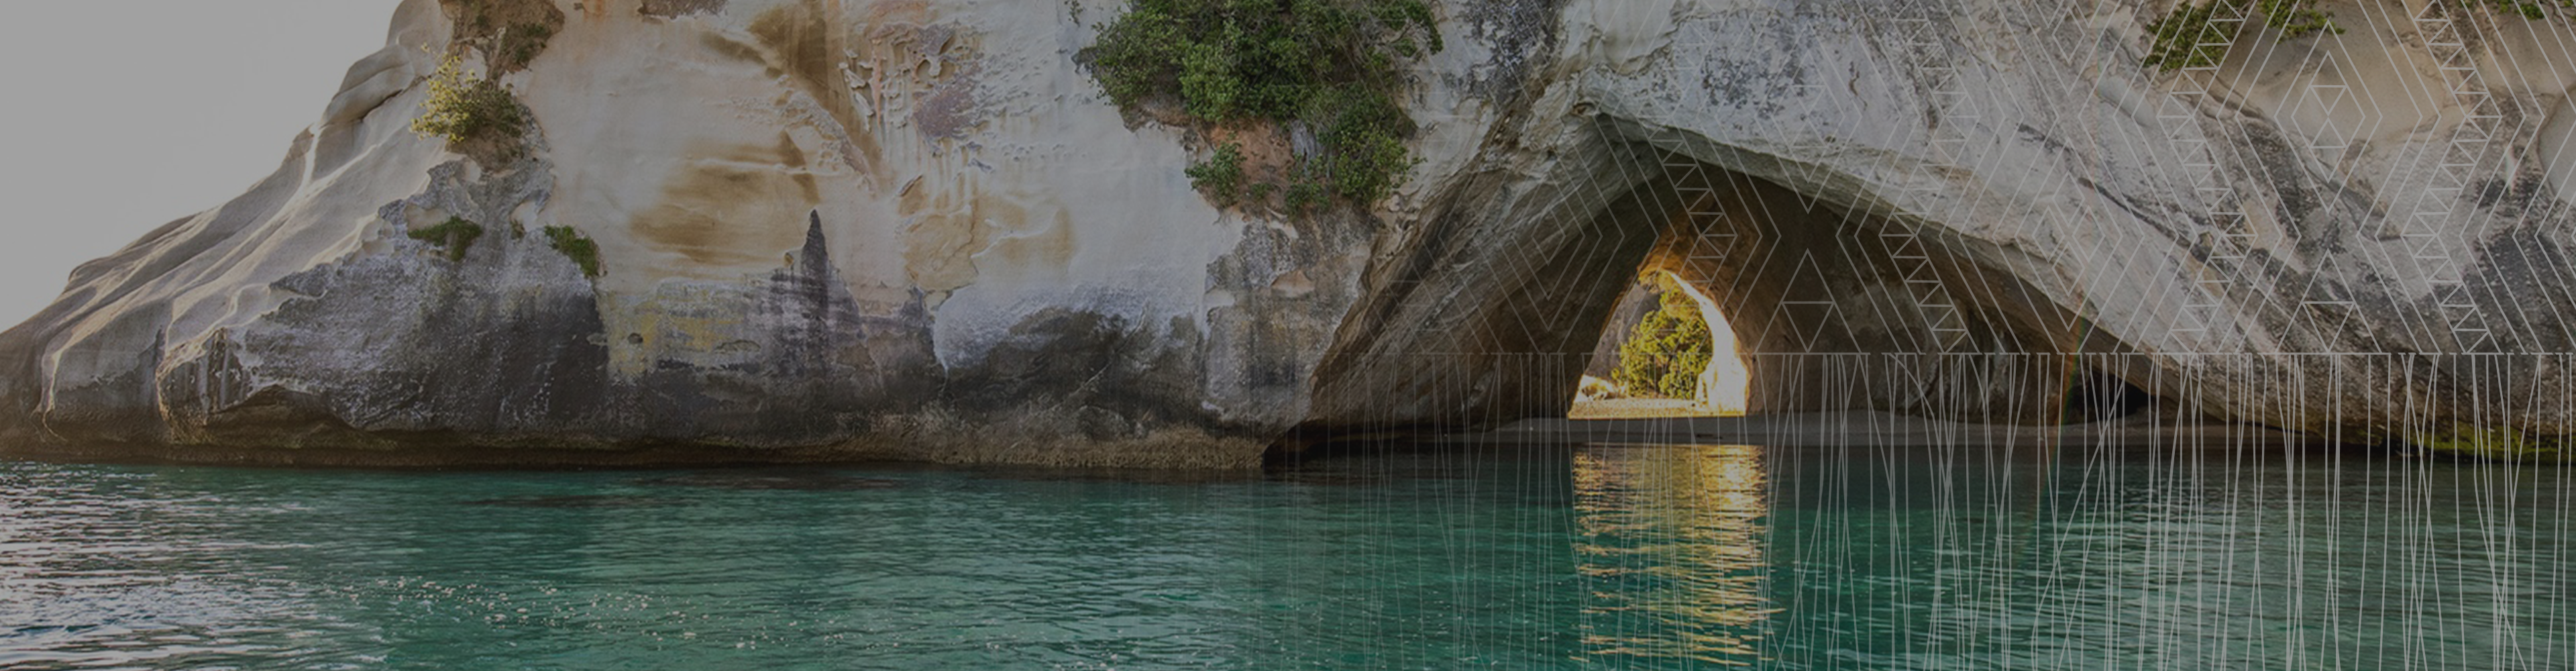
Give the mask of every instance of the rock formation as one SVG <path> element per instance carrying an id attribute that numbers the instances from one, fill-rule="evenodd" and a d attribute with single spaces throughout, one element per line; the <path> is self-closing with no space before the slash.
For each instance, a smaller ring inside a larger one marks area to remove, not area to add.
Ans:
<path id="1" fill-rule="evenodd" d="M 1862 407 L 1985 421 L 2056 422 L 2071 378 L 2132 386 L 2194 412 L 2356 440 L 2458 445 L 2463 437 L 2510 435 L 2516 445 L 2572 433 L 2567 204 L 2576 193 L 2569 25 L 2401 0 L 2323 2 L 2351 30 L 2282 40 L 2251 30 L 2218 66 L 2166 73 L 2138 65 L 2159 0 L 1447 0 L 1435 4 L 1450 48 L 1417 64 L 1408 96 L 1420 166 L 1388 202 L 1299 216 L 1210 205 L 1182 173 L 1208 138 L 1113 108 L 1073 56 L 1123 3 L 1110 0 L 408 0 L 383 51 L 360 62 L 275 174 L 235 201 L 171 224 L 76 272 L 61 300 L 0 338 L 0 444 L 19 451 L 213 460 L 430 462 L 662 454 L 748 459 L 880 458 L 1073 465 L 1232 467 L 1334 435 L 1468 427 L 1563 413 L 1611 310 L 1642 269 L 1668 270 L 1721 301 L 1747 351 L 1757 412 Z M 444 53 L 502 84 L 525 109 L 527 132 L 502 150 L 458 149 L 411 131 Z M 596 276 L 539 232 L 558 226 L 597 243 Z M 485 232 L 468 245 L 410 235 L 454 219 Z"/>

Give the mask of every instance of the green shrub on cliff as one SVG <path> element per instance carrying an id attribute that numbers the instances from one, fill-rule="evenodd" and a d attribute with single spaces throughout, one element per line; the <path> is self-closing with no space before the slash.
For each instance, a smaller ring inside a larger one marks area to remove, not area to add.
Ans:
<path id="1" fill-rule="evenodd" d="M 460 58 L 452 55 L 444 59 L 440 67 L 427 81 L 428 97 L 423 103 L 423 114 L 414 120 L 411 130 L 425 138 L 443 138 L 452 145 L 466 145 L 487 141 L 516 141 L 524 131 L 526 120 L 515 98 L 496 82 L 465 71 Z"/>
<path id="2" fill-rule="evenodd" d="M 1661 294 L 1659 309 L 1648 313 L 1634 328 L 1619 349 L 1618 367 L 1612 372 L 1612 381 L 1631 397 L 1696 398 L 1700 378 L 1713 359 L 1714 342 L 1698 302 L 1686 293 L 1667 284 Z"/>
<path id="3" fill-rule="evenodd" d="M 1321 131 L 1322 144 L 1330 149 L 1314 162 L 1335 194 L 1355 202 L 1373 203 L 1403 184 L 1404 174 L 1416 163 L 1400 138 L 1412 130 L 1411 118 L 1388 97 L 1329 90 L 1319 96 L 1319 106 L 1332 111 Z"/>
<path id="4" fill-rule="evenodd" d="M 1382 199 L 1400 185 L 1414 162 L 1401 141 L 1415 126 L 1394 97 L 1403 85 L 1399 64 L 1443 48 L 1435 18 L 1423 0 L 1130 0 L 1126 13 L 1101 28 L 1097 43 L 1079 54 L 1102 87 L 1119 107 L 1134 112 L 1154 103 L 1176 103 L 1188 120 L 1205 126 L 1263 120 L 1281 128 L 1302 127 L 1314 135 L 1321 152 L 1280 173 L 1289 183 L 1256 190 L 1338 196 L 1363 205 Z"/>
<path id="5" fill-rule="evenodd" d="M 1218 147 L 1210 159 L 1193 165 L 1185 171 L 1195 187 L 1205 192 L 1220 205 L 1229 205 L 1235 201 L 1242 190 L 1243 170 L 1243 158 L 1240 144 L 1229 143 Z"/>

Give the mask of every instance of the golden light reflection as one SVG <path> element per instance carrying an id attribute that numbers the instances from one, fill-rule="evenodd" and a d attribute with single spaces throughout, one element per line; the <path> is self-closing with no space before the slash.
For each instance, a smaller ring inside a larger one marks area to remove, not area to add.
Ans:
<path id="1" fill-rule="evenodd" d="M 1601 446 L 1582 447 L 1573 460 L 1580 570 L 1591 595 L 1584 609 L 1582 629 L 1588 656 L 1692 659 L 1721 664 L 1746 664 L 1759 661 L 1755 646 L 1764 621 L 1779 609 L 1769 607 L 1761 587 L 1766 571 L 1766 477 L 1760 447 L 1692 445 Z"/>

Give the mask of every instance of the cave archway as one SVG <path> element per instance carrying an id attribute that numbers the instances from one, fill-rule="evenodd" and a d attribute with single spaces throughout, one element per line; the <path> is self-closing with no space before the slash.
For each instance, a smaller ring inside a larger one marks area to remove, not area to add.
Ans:
<path id="1" fill-rule="evenodd" d="M 1428 204 L 1420 225 L 1390 235 L 1364 283 L 1364 293 L 1318 368 L 1307 421 L 1290 441 L 1311 443 L 1325 436 L 1492 426 L 1518 419 L 1563 416 L 1617 304 L 1640 273 L 1668 273 L 1710 297 L 1731 324 L 1748 368 L 1750 414 L 1868 409 L 1967 422 L 2053 423 L 2097 418 L 2070 411 L 2069 399 L 2123 399 L 2094 406 L 2122 409 L 2135 406 L 2121 379 L 2141 379 L 2152 371 L 2118 369 L 2124 347 L 2006 270 L 2015 253 L 1954 235 L 1867 200 L 1820 198 L 1783 186 L 1780 180 L 1722 166 L 1758 165 L 1774 159 L 1604 119 L 1592 150 L 1559 157 L 1545 181 L 1508 171 L 1477 173 L 1452 201 Z"/>
<path id="2" fill-rule="evenodd" d="M 1732 326 L 1714 298 L 1669 272 L 1649 271 L 1630 287 L 1611 311 L 1603 334 L 1590 357 L 1568 417 L 1575 419 L 1718 416 L 1739 416 L 1745 412 L 1751 381 Z M 1686 380 L 1687 388 L 1675 388 L 1676 379 Z"/>

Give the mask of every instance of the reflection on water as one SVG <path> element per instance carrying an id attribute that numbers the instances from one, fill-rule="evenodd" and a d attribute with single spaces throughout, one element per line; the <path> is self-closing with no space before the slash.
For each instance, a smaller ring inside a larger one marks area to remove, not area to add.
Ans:
<path id="1" fill-rule="evenodd" d="M 1763 521 L 1767 511 L 1761 448 L 1749 446 L 1655 446 L 1587 449 L 1573 455 L 1574 508 L 1580 532 L 1577 543 L 1588 595 L 1581 626 L 1587 656 L 1601 661 L 1632 657 L 1743 663 L 1759 660 L 1754 632 L 1772 611 L 1761 592 L 1766 570 Z"/>
<path id="2" fill-rule="evenodd" d="M 2068 450 L 2050 454 L 1956 447 L 1783 450 L 1717 446 L 1639 446 L 1580 450 L 1572 466 L 1589 591 L 1584 626 L 1591 659 L 1613 667 L 1660 668 L 1639 660 L 1659 658 L 1789 669 L 2576 669 L 2576 578 L 2571 578 L 2570 473 L 2555 468 L 2287 453 Z"/>
<path id="3" fill-rule="evenodd" d="M 1140 481 L 1035 478 L 1015 473 L 869 469 L 628 473 L 389 473 L 0 464 L 0 668 L 487 669 L 1542 669 L 2576 669 L 2568 470 L 2252 450 L 2140 451 L 1966 447 L 1803 449 L 1674 445 L 1357 456 L 1255 479 Z"/>

